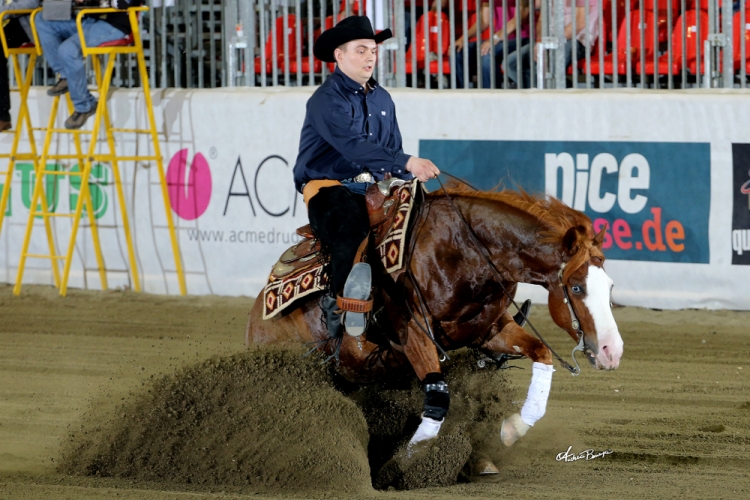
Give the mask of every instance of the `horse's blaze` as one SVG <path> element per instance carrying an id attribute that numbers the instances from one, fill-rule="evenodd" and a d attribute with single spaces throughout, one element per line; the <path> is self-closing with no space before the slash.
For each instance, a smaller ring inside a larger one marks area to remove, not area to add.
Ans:
<path id="1" fill-rule="evenodd" d="M 623 342 L 611 310 L 610 299 L 612 280 L 601 267 L 591 265 L 589 268 L 586 280 L 587 293 L 583 301 L 593 321 L 597 337 L 598 352 L 596 356 L 596 367 L 602 369 L 610 370 L 618 368 L 623 351 Z"/>

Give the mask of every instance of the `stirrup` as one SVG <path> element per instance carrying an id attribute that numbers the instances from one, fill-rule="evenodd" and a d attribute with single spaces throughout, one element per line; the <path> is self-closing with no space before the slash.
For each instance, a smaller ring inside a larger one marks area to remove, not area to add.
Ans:
<path id="1" fill-rule="evenodd" d="M 343 296 L 337 296 L 337 304 L 340 309 L 344 311 L 344 327 L 347 334 L 357 337 L 364 333 L 366 326 L 366 322 L 365 313 L 370 312 L 372 308 L 373 301 L 370 295 L 371 285 L 371 270 L 369 264 L 365 263 L 357 263 L 353 267 L 347 279 L 344 287 Z"/>
<path id="2" fill-rule="evenodd" d="M 512 317 L 519 326 L 523 327 L 527 322 L 528 317 L 530 309 L 532 303 L 531 299 L 527 299 L 521 306 L 518 313 Z"/>

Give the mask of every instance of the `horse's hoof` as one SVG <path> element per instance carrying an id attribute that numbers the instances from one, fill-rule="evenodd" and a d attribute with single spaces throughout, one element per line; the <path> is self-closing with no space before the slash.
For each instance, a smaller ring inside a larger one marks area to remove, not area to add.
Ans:
<path id="1" fill-rule="evenodd" d="M 501 440 L 505 446 L 511 446 L 519 439 L 524 436 L 530 427 L 528 424 L 524 423 L 518 413 L 516 413 L 505 419 L 502 424 L 501 429 Z"/>
<path id="2" fill-rule="evenodd" d="M 475 476 L 494 475 L 499 473 L 499 471 L 493 462 L 488 459 L 484 458 L 479 460 L 474 464 L 473 471 Z"/>

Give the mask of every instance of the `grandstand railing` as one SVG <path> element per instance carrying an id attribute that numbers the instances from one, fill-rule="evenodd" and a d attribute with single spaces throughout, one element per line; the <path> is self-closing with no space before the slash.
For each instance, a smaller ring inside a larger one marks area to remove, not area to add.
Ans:
<path id="1" fill-rule="evenodd" d="M 524 9 L 524 0 L 287 0 L 156 0 L 140 22 L 151 87 L 205 88 L 243 86 L 304 86 L 320 84 L 334 68 L 314 58 L 311 50 L 315 37 L 350 14 L 367 14 L 376 29 L 392 28 L 395 37 L 381 45 L 375 77 L 386 86 L 442 89 L 469 88 L 509 88 L 529 86 L 536 88 L 746 88 L 750 69 L 750 0 L 528 0 L 532 5 Z M 487 72 L 477 71 L 483 64 L 481 50 L 472 50 L 468 42 L 456 47 L 477 20 L 482 34 L 479 44 L 495 35 L 504 49 L 486 55 Z M 112 85 L 122 87 L 139 87 L 135 59 L 125 54 L 118 59 Z M 536 59 L 538 64 L 524 63 L 524 57 L 511 57 L 515 34 L 500 29 L 503 19 L 508 27 L 513 20 L 528 38 L 528 62 Z M 54 77 L 41 56 L 33 80 L 33 85 L 52 85 Z M 581 48 L 567 43 L 566 30 L 584 42 Z M 511 75 L 520 75 L 514 84 Z"/>

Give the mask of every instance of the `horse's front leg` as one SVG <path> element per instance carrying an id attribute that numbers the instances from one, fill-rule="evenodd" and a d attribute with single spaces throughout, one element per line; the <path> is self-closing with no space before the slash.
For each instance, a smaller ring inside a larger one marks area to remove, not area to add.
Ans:
<path id="1" fill-rule="evenodd" d="M 409 442 L 409 446 L 436 437 L 443 422 L 449 408 L 450 397 L 447 384 L 440 368 L 439 356 L 436 347 L 428 335 L 419 328 L 413 319 L 407 324 L 406 333 L 406 339 L 401 338 L 405 354 L 422 383 L 425 395 L 421 424 Z"/>
<path id="2" fill-rule="evenodd" d="M 505 312 L 492 328 L 495 334 L 480 348 L 490 354 L 521 354 L 529 358 L 533 361 L 531 382 L 528 391 L 526 400 L 520 412 L 512 415 L 504 420 L 501 427 L 501 440 L 507 446 L 511 446 L 521 437 L 545 414 L 551 383 L 553 370 L 551 353 L 547 347 L 538 339 L 527 333 L 524 329 L 517 325 L 509 313 Z"/>

